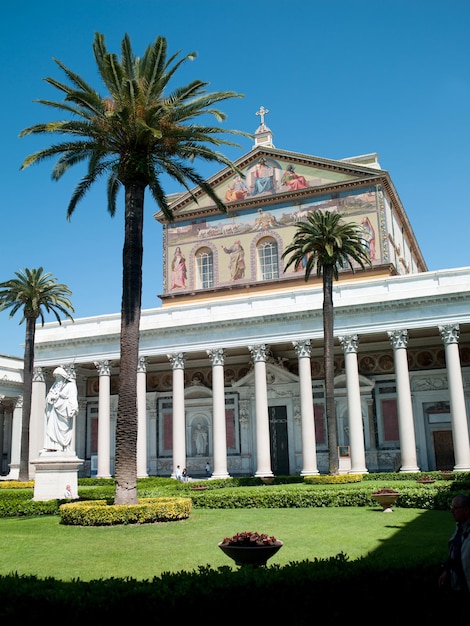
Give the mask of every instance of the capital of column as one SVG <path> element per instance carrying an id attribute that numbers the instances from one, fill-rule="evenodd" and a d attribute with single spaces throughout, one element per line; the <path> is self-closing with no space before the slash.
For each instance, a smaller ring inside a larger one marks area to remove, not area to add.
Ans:
<path id="1" fill-rule="evenodd" d="M 358 348 L 358 343 L 359 343 L 357 334 L 353 335 L 341 336 L 340 335 L 339 340 L 343 348 L 344 354 L 353 353 L 357 354 Z"/>
<path id="2" fill-rule="evenodd" d="M 253 360 L 253 362 L 266 362 L 267 356 L 267 352 L 268 350 L 266 344 L 259 344 L 252 346 L 247 346 L 250 352 Z"/>
<path id="3" fill-rule="evenodd" d="M 210 359 L 213 366 L 220 365 L 224 365 L 225 353 L 223 348 L 216 348 L 214 349 L 210 349 L 206 351 Z"/>
<path id="4" fill-rule="evenodd" d="M 460 329 L 458 324 L 449 324 L 445 325 L 439 326 L 439 330 L 442 340 L 445 345 L 458 344 L 459 340 L 460 333 Z"/>
<path id="5" fill-rule="evenodd" d="M 395 349 L 406 348 L 408 339 L 408 331 L 405 329 L 398 329 L 393 331 L 388 331 L 388 335 L 392 346 Z"/>
<path id="6" fill-rule="evenodd" d="M 98 371 L 100 377 L 101 376 L 110 376 L 110 364 L 108 360 L 103 360 L 101 361 L 95 361 L 94 364 Z"/>
<path id="7" fill-rule="evenodd" d="M 309 358 L 311 355 L 311 344 L 310 340 L 302 340 L 300 341 L 293 341 L 292 344 L 296 352 L 298 358 Z"/>
<path id="8" fill-rule="evenodd" d="M 140 356 L 138 360 L 137 371 L 139 373 L 146 373 L 147 369 L 147 358 L 144 356 Z"/>
<path id="9" fill-rule="evenodd" d="M 185 356 L 184 353 L 181 352 L 177 353 L 167 354 L 167 357 L 170 361 L 172 365 L 173 370 L 178 369 L 184 369 Z"/>
<path id="10" fill-rule="evenodd" d="M 16 398 L 15 404 L 15 408 L 22 408 L 23 406 L 23 396 L 21 395 Z"/>
<path id="11" fill-rule="evenodd" d="M 35 366 L 37 367 L 33 367 L 33 376 L 32 381 L 35 382 L 45 382 L 45 376 L 43 368 L 41 367 Z"/>

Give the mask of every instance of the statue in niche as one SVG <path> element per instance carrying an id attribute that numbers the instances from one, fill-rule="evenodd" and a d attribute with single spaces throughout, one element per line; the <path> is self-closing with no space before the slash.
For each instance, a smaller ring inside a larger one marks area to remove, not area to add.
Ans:
<path id="1" fill-rule="evenodd" d="M 206 429 L 199 423 L 194 431 L 193 435 L 193 439 L 195 446 L 197 455 L 204 455 L 207 449 L 208 437 Z"/>

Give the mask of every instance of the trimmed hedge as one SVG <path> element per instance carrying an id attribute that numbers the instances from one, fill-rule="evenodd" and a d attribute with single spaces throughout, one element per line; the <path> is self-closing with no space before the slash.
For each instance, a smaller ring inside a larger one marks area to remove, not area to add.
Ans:
<path id="1" fill-rule="evenodd" d="M 189 518 L 192 506 L 191 498 L 148 498 L 146 499 L 139 499 L 139 503 L 135 505 L 115 505 L 103 500 L 97 500 L 62 504 L 59 509 L 62 524 L 69 525 L 94 526 L 105 526 L 123 524 L 136 524 L 174 521 Z"/>
<path id="2" fill-rule="evenodd" d="M 392 567 L 382 567 L 366 558 L 349 563 L 344 554 L 329 559 L 291 563 L 285 566 L 272 566 L 258 569 L 247 567 L 234 571 L 227 567 L 215 569 L 202 567 L 192 572 L 167 573 L 150 581 L 114 579 L 83 582 L 79 580 L 67 583 L 51 579 L 41 580 L 34 577 L 0 576 L 0 616 L 5 622 L 50 621 L 51 616 L 62 616 L 69 626 L 81 625 L 91 620 L 95 623 L 136 621 L 162 625 L 186 620 L 206 626 L 218 625 L 229 615 L 248 624 L 278 622 L 281 612 L 287 611 L 290 626 L 305 626 L 324 618 L 328 624 L 359 623 L 373 619 L 386 626 L 414 623 L 446 624 L 451 614 L 453 620 L 468 616 L 468 598 L 437 591 L 438 565 L 427 562 L 416 563 L 410 562 Z"/>

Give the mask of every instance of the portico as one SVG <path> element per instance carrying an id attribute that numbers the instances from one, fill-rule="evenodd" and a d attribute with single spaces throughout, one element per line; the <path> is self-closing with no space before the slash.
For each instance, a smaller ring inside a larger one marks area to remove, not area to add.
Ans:
<path id="1" fill-rule="evenodd" d="M 222 303 L 187 306 L 185 310 L 157 309 L 145 312 L 142 321 L 141 358 L 139 372 L 139 432 L 138 459 L 139 475 L 173 474 L 177 464 L 200 476 L 209 459 L 215 477 L 240 474 L 273 475 L 273 460 L 285 453 L 282 467 L 290 473 L 315 474 L 327 469 L 327 442 L 324 421 L 322 367 L 321 288 L 305 287 L 302 291 Z M 419 275 L 393 277 L 376 283 L 342 282 L 334 289 L 337 305 L 335 321 L 337 375 L 336 386 L 339 445 L 350 448 L 350 472 L 445 469 L 436 463 L 435 433 L 452 432 L 451 441 L 468 442 L 469 317 L 464 304 L 469 294 L 461 289 L 468 275 L 466 268 Z M 113 475 L 113 436 L 117 402 L 115 380 L 119 362 L 119 315 L 66 322 L 59 328 L 46 324 L 38 339 L 33 406 L 41 407 L 46 390 L 45 377 L 59 362 L 69 363 L 73 353 L 81 406 L 76 429 L 77 454 L 88 461 L 86 472 L 91 473 L 92 444 L 96 444 L 97 476 Z M 374 305 L 374 319 L 356 331 L 356 303 L 363 299 L 366 290 L 369 300 L 383 299 Z M 203 424 L 208 434 L 207 455 L 196 455 L 191 436 L 197 423 Z M 452 469 L 470 471 L 469 445 L 452 445 L 455 459 Z M 40 442 L 41 409 L 38 410 L 35 442 Z M 419 308 L 410 304 L 417 289 L 421 295 Z M 434 413 L 434 405 L 440 405 L 448 412 Z M 280 437 L 287 450 L 277 449 Z M 265 310 L 278 312 L 266 319 Z M 434 317 L 429 315 L 431 300 Z M 461 321 L 449 323 L 449 317 Z"/>

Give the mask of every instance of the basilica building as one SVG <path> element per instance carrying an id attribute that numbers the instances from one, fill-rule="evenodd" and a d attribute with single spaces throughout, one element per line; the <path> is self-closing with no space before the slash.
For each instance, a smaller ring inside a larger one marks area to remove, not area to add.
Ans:
<path id="1" fill-rule="evenodd" d="M 212 478 L 235 476 L 312 475 L 329 472 L 323 365 L 323 285 L 315 273 L 306 283 L 303 269 L 285 268 L 284 250 L 292 241 L 298 223 L 317 211 L 341 212 L 345 221 L 362 224 L 372 266 L 342 269 L 334 286 L 335 392 L 340 472 L 358 473 L 393 471 L 411 472 L 437 470 L 470 471 L 469 415 L 470 403 L 470 267 L 428 271 L 409 220 L 388 171 L 382 168 L 375 153 L 335 160 L 275 148 L 263 107 L 251 150 L 235 162 L 243 177 L 226 168 L 207 180 L 228 208 L 222 214 L 200 188 L 168 197 L 175 220 L 168 224 L 161 212 L 153 217 L 163 225 L 164 284 L 154 309 L 142 310 L 138 378 L 138 476 L 174 476 L 178 465 L 194 477 L 203 476 L 208 463 Z M 55 367 L 61 366 L 74 374 L 79 394 L 79 411 L 74 428 L 74 448 L 82 463 L 78 476 L 111 477 L 114 472 L 114 443 L 118 396 L 120 313 L 112 313 L 37 327 L 30 438 L 30 460 L 37 457 L 44 444 L 45 399 Z M 21 425 L 21 361 L 0 356 L 0 440 L 2 477 L 18 477 Z"/>

